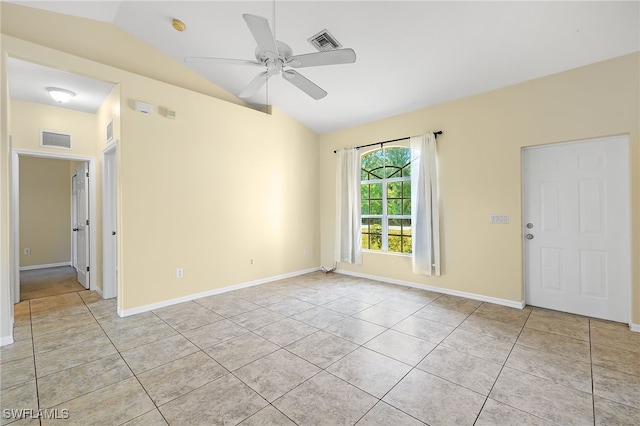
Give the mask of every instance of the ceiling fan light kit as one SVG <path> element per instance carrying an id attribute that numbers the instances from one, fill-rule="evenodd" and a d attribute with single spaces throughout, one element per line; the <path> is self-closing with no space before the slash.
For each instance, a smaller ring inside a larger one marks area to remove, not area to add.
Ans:
<path id="1" fill-rule="evenodd" d="M 352 63 L 356 62 L 356 55 L 354 50 L 349 48 L 325 50 L 318 46 L 319 52 L 297 55 L 293 55 L 292 49 L 286 44 L 275 39 L 272 32 L 267 19 L 258 15 L 242 14 L 244 19 L 257 44 L 255 55 L 256 61 L 234 59 L 203 57 L 186 57 L 184 61 L 192 63 L 199 62 L 245 65 L 267 68 L 266 70 L 258 74 L 238 96 L 242 98 L 250 98 L 258 92 L 271 76 L 281 74 L 284 80 L 289 82 L 314 99 L 319 100 L 326 96 L 327 92 L 292 68 L 298 68 L 331 65 Z M 323 43 L 328 44 L 326 33 L 339 46 L 338 42 L 325 30 L 324 30 L 311 39 L 322 36 Z"/>

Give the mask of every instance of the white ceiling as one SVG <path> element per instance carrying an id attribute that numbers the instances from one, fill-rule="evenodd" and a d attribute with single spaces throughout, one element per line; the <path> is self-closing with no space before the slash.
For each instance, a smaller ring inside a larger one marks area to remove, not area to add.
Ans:
<path id="1" fill-rule="evenodd" d="M 95 113 L 113 89 L 113 84 L 35 64 L 14 58 L 8 58 L 9 93 L 12 98 L 90 113 Z M 47 87 L 61 88 L 72 91 L 76 94 L 68 103 L 60 104 L 52 99 L 47 91 Z"/>
<path id="2" fill-rule="evenodd" d="M 355 64 L 300 69 L 301 73 L 327 91 L 329 95 L 317 102 L 278 76 L 271 79 L 268 85 L 268 103 L 276 106 L 317 132 L 323 133 L 492 90 L 630 53 L 640 51 L 640 2 L 588 1 L 551 2 L 541 1 L 528 2 L 340 1 L 106 1 L 19 1 L 20 4 L 112 23 L 181 63 L 185 56 L 206 56 L 254 60 L 255 41 L 241 17 L 244 12 L 269 18 L 273 30 L 274 16 L 276 38 L 290 45 L 295 55 L 316 51 L 306 40 L 326 28 L 346 47 L 353 48 L 358 56 Z M 239 94 L 260 69 L 235 65 L 184 64 L 233 94 Z M 173 17 L 186 23 L 187 29 L 180 34 L 170 26 Z M 267 102 L 267 89 L 249 101 L 258 106 Z M 10 79 L 22 78 L 14 74 Z"/>

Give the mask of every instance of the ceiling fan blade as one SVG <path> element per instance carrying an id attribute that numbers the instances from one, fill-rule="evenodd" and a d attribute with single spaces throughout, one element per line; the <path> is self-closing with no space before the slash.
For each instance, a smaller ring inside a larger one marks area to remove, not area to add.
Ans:
<path id="1" fill-rule="evenodd" d="M 287 70 L 282 72 L 283 78 L 306 93 L 314 99 L 317 100 L 324 98 L 327 94 L 327 92 L 318 86 L 296 71 L 292 70 Z"/>
<path id="2" fill-rule="evenodd" d="M 265 71 L 258 74 L 238 96 L 241 98 L 249 98 L 256 94 L 261 87 L 263 86 L 271 75 L 266 71 Z"/>
<path id="3" fill-rule="evenodd" d="M 184 61 L 188 63 L 197 63 L 220 64 L 242 65 L 259 66 L 265 66 L 258 61 L 252 60 L 235 59 L 225 58 L 203 57 L 198 57 L 190 56 L 184 58 Z"/>
<path id="4" fill-rule="evenodd" d="M 278 56 L 278 51 L 274 37 L 272 33 L 268 22 L 266 18 L 259 16 L 248 14 L 243 14 L 243 17 L 257 44 L 260 50 L 264 52 L 271 52 L 275 55 Z"/>
<path id="5" fill-rule="evenodd" d="M 330 51 L 326 51 L 307 54 L 295 55 L 287 58 L 287 65 L 296 68 L 340 64 L 354 63 L 356 60 L 356 55 L 354 50 L 349 48 L 344 49 L 339 49 Z"/>

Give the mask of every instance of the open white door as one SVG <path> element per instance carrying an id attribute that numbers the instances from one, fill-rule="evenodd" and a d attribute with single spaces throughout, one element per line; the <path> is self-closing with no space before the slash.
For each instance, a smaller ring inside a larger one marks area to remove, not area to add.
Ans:
<path id="1" fill-rule="evenodd" d="M 72 189 L 71 220 L 72 230 L 72 236 L 71 240 L 72 244 L 72 267 L 76 269 L 78 268 L 77 263 L 77 242 L 76 233 L 78 230 L 78 220 L 77 213 L 78 209 L 77 204 L 77 176 L 75 173 L 72 177 L 71 185 Z"/>
<path id="2" fill-rule="evenodd" d="M 524 203 L 523 211 L 526 302 L 531 305 L 626 323 L 630 321 L 631 276 L 630 249 L 630 205 L 628 137 L 620 136 L 607 138 L 524 149 L 523 155 Z"/>
<path id="3" fill-rule="evenodd" d="M 76 215 L 77 219 L 77 226 L 75 227 L 77 254 L 76 252 L 77 272 L 78 282 L 86 288 L 89 289 L 90 284 L 89 279 L 90 262 L 89 249 L 90 224 L 89 211 L 89 168 L 87 162 L 83 162 L 77 167 L 76 180 L 76 187 L 74 193 L 76 200 L 77 211 Z"/>

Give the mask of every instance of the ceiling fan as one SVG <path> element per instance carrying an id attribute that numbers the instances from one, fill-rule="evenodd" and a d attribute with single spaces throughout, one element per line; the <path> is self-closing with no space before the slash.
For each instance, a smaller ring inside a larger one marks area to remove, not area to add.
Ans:
<path id="1" fill-rule="evenodd" d="M 203 57 L 186 57 L 184 62 L 193 63 L 212 63 L 246 65 L 266 68 L 266 70 L 258 74 L 238 96 L 242 98 L 249 98 L 257 93 L 270 77 L 280 74 L 284 79 L 300 89 L 314 99 L 318 100 L 326 96 L 327 92 L 295 70 L 297 68 L 339 64 L 354 63 L 356 59 L 355 50 L 348 48 L 297 55 L 293 55 L 292 49 L 286 44 L 274 39 L 267 19 L 263 17 L 244 13 L 243 17 L 257 44 L 255 56 L 257 60 L 249 60 Z"/>

